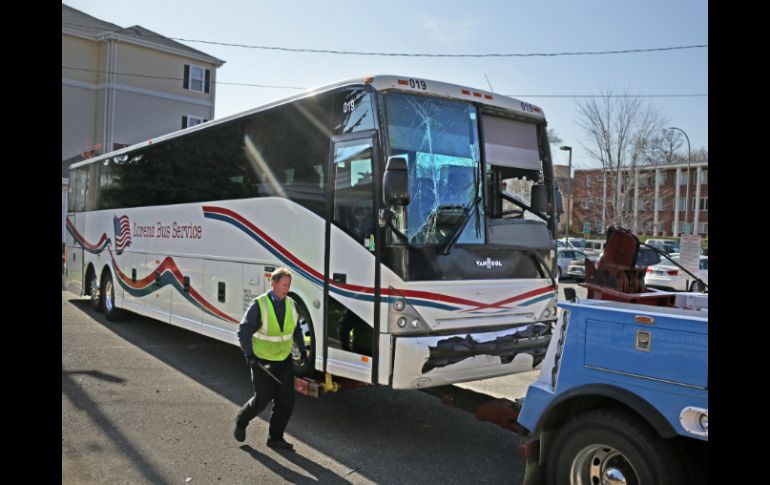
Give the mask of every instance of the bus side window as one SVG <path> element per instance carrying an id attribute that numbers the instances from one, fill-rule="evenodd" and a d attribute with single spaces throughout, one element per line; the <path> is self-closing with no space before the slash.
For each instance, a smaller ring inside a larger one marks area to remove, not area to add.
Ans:
<path id="1" fill-rule="evenodd" d="M 372 175 L 371 144 L 359 141 L 338 145 L 335 157 L 335 180 L 334 213 L 335 223 L 355 238 L 357 242 L 362 243 L 374 234 L 375 226 L 373 210 L 373 180 Z"/>
<path id="2" fill-rule="evenodd" d="M 374 129 L 374 119 L 372 107 L 371 96 L 364 87 L 355 87 L 335 93 L 332 115 L 333 123 L 333 130 L 335 134 L 343 134 Z"/>

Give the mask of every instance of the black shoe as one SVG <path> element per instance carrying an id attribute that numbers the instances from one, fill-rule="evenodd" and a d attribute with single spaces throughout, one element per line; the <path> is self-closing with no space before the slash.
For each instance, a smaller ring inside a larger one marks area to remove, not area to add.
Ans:
<path id="1" fill-rule="evenodd" d="M 267 446 L 271 448 L 284 450 L 289 451 L 293 451 L 293 445 L 287 442 L 281 437 L 279 438 L 269 438 L 267 441 Z"/>
<path id="2" fill-rule="evenodd" d="M 239 442 L 241 442 L 245 441 L 245 427 L 241 427 L 239 423 L 237 422 L 236 422 L 233 434 L 234 434 L 234 438 Z"/>

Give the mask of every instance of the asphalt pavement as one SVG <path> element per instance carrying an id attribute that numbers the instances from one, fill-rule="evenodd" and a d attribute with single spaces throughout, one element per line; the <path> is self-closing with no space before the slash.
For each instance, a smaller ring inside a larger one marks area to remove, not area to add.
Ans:
<path id="1" fill-rule="evenodd" d="M 252 395 L 249 373 L 239 348 L 151 319 L 131 314 L 125 321 L 111 322 L 94 311 L 87 300 L 62 290 L 62 484 L 123 483 L 184 484 L 207 483 L 399 483 L 522 483 L 525 466 L 518 450 L 525 438 L 512 432 L 475 419 L 471 413 L 444 405 L 436 398 L 419 391 L 397 391 L 377 385 L 330 394 L 317 399 L 297 394 L 294 412 L 285 438 L 295 445 L 296 453 L 278 452 L 266 447 L 269 408 L 249 425 L 245 444 L 236 442 L 232 435 L 234 418 L 241 404 Z M 528 373 L 474 382 L 466 386 L 500 397 L 522 397 L 528 384 L 537 378 L 538 370 Z"/>

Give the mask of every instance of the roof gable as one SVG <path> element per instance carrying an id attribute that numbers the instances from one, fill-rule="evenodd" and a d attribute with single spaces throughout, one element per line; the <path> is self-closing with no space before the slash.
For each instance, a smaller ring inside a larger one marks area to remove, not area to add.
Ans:
<path id="1" fill-rule="evenodd" d="M 92 38 L 96 38 L 110 33 L 136 40 L 141 42 L 145 45 L 149 43 L 162 48 L 169 48 L 198 58 L 202 57 L 208 58 L 209 62 L 221 66 L 225 62 L 208 54 L 175 41 L 138 25 L 125 28 L 96 18 L 62 3 L 62 29 L 78 33 Z"/>

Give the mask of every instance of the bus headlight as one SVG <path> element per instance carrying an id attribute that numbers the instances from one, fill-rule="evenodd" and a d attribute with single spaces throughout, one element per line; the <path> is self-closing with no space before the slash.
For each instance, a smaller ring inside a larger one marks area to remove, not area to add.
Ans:
<path id="1" fill-rule="evenodd" d="M 387 309 L 388 317 L 388 332 L 400 335 L 404 334 L 427 333 L 431 330 L 422 315 L 414 308 L 413 303 L 408 300 L 403 294 L 393 287 L 389 287 L 391 300 L 388 303 Z"/>
<path id="2" fill-rule="evenodd" d="M 543 320 L 556 318 L 557 314 L 557 310 L 556 307 L 550 306 L 549 306 L 542 312 L 540 316 L 540 320 Z"/>

